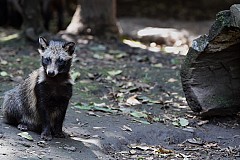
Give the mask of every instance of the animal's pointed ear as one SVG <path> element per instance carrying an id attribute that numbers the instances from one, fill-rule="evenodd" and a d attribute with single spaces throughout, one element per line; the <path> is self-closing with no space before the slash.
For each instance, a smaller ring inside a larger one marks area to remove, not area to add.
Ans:
<path id="1" fill-rule="evenodd" d="M 41 50 L 45 50 L 49 44 L 47 40 L 45 38 L 41 37 L 39 37 L 39 41 L 40 47 Z"/>
<path id="2" fill-rule="evenodd" d="M 75 43 L 73 42 L 66 42 L 63 46 L 63 47 L 65 50 L 66 51 L 67 51 L 69 55 L 72 55 L 74 52 L 75 47 Z"/>

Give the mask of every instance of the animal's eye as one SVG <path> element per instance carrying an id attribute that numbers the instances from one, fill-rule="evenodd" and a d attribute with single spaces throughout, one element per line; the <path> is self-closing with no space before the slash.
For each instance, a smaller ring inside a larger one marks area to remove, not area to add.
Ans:
<path id="1" fill-rule="evenodd" d="M 48 57 L 46 58 L 42 58 L 42 62 L 45 64 L 50 64 L 51 63 L 51 59 Z"/>
<path id="2" fill-rule="evenodd" d="M 57 61 L 59 65 L 64 65 L 65 63 L 66 62 L 62 59 L 58 59 L 58 61 Z"/>

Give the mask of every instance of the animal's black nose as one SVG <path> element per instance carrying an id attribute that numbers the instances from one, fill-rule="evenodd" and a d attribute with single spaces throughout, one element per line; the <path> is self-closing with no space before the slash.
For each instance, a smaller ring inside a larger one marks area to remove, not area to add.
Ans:
<path id="1" fill-rule="evenodd" d="M 55 76 L 55 72 L 53 71 L 48 71 L 47 74 L 48 76 L 53 77 Z"/>

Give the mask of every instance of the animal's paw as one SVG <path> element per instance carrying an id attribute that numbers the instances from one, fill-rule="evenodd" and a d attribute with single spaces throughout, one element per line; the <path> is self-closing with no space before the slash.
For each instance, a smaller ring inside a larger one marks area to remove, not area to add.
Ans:
<path id="1" fill-rule="evenodd" d="M 41 134 L 41 138 L 44 140 L 48 141 L 52 140 L 52 137 L 51 132 L 42 132 Z"/>
<path id="2" fill-rule="evenodd" d="M 17 127 L 19 130 L 23 131 L 27 131 L 28 129 L 27 125 L 23 124 L 20 123 Z"/>
<path id="3" fill-rule="evenodd" d="M 65 138 L 65 136 L 63 132 L 57 132 L 59 133 L 54 133 L 54 137 L 59 138 Z"/>

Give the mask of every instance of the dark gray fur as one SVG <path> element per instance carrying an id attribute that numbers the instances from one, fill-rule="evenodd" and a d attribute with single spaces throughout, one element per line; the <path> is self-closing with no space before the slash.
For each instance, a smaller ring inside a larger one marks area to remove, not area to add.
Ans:
<path id="1" fill-rule="evenodd" d="M 72 57 L 74 50 L 74 42 L 67 42 L 51 41 L 48 43 L 44 38 L 40 37 L 39 39 L 40 47 L 39 51 L 42 59 L 42 67 L 32 72 L 24 82 L 20 84 L 13 89 L 5 93 L 4 99 L 2 107 L 3 114 L 7 122 L 14 125 L 17 125 L 20 130 L 30 130 L 37 131 L 41 132 L 41 138 L 47 140 L 51 140 L 52 136 L 57 137 L 64 137 L 62 130 L 62 126 L 69 101 L 72 95 L 72 87 L 73 83 L 69 73 L 71 65 Z"/>

